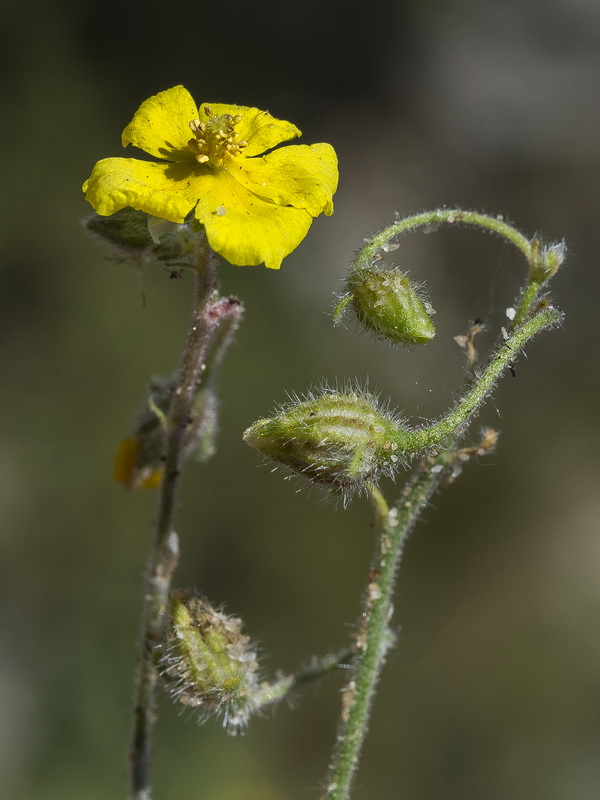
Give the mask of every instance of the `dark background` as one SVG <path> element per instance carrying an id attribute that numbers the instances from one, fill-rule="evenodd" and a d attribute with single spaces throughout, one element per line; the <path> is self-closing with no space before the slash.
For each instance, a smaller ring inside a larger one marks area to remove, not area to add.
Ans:
<path id="1" fill-rule="evenodd" d="M 153 492 L 127 493 L 111 482 L 112 454 L 129 427 L 151 374 L 169 374 L 176 362 L 189 313 L 189 278 L 173 282 L 157 268 L 144 271 L 145 310 L 136 269 L 108 261 L 78 224 L 89 211 L 79 187 L 98 158 L 121 155 L 120 133 L 144 98 L 182 82 L 197 100 L 255 105 L 300 126 L 304 143 L 330 141 L 339 153 L 341 179 L 333 218 L 320 218 L 279 272 L 222 265 L 223 287 L 246 300 L 247 316 L 222 370 L 220 451 L 208 466 L 190 465 L 184 478 L 178 527 L 184 552 L 176 584 L 197 587 L 243 619 L 260 646 L 266 675 L 348 642 L 373 545 L 368 504 L 359 498 L 348 509 L 317 505 L 310 494 L 270 473 L 240 438 L 245 427 L 291 393 L 356 375 L 413 417 L 434 417 L 446 410 L 461 379 L 464 358 L 452 338 L 481 316 L 497 330 L 523 276 L 523 265 L 507 244 L 469 229 L 407 236 L 393 258 L 428 285 L 441 333 L 429 347 L 407 353 L 330 324 L 331 297 L 362 238 L 402 214 L 447 204 L 506 215 L 526 233 L 567 240 L 571 257 L 554 283 L 554 295 L 567 314 L 565 327 L 535 340 L 479 419 L 502 430 L 499 448 L 436 498 L 407 547 L 395 604 L 400 643 L 387 660 L 353 797 L 408 800 L 593 800 L 600 788 L 600 555 L 597 453 L 600 141 L 600 5 L 594 0 L 506 0 L 244 3 L 9 2 L 1 10 L 2 182 L 0 217 L 1 386 L 0 499 L 2 562 L 0 763 L 3 793 L 19 800 L 91 800 L 125 797 L 132 678 L 144 568 L 156 498 Z M 164 699 L 156 735 L 155 800 L 297 800 L 318 797 L 334 736 L 342 677 L 334 676 L 252 723 L 245 738 L 229 739 L 215 722 L 199 727 Z"/>

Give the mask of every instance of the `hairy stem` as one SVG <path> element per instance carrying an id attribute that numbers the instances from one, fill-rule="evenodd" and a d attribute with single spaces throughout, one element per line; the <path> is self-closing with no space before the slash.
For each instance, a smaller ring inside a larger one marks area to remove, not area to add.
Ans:
<path id="1" fill-rule="evenodd" d="M 317 659 L 308 666 L 291 675 L 283 676 L 271 684 L 264 683 L 254 694 L 251 701 L 254 712 L 262 708 L 279 701 L 286 697 L 289 693 L 305 684 L 318 679 L 341 667 L 343 662 L 351 657 L 353 653 L 352 648 L 347 647 Z"/>
<path id="2" fill-rule="evenodd" d="M 561 322 L 562 314 L 551 306 L 540 311 L 513 331 L 490 358 L 487 366 L 472 385 L 456 408 L 432 425 L 415 430 L 401 435 L 411 441 L 413 452 L 417 451 L 438 443 L 448 436 L 454 434 L 461 426 L 466 425 L 482 403 L 489 397 L 502 373 L 510 366 L 528 341 L 539 332 Z"/>
<path id="3" fill-rule="evenodd" d="M 323 800 L 347 800 L 367 727 L 368 718 L 379 673 L 387 651 L 395 639 L 389 627 L 395 579 L 399 568 L 404 544 L 416 520 L 445 475 L 444 470 L 425 469 L 405 488 L 399 510 L 389 508 L 381 493 L 375 487 L 371 487 L 371 497 L 374 508 L 377 533 L 377 543 L 365 593 L 355 641 L 356 652 L 351 679 L 343 691 L 342 713 L 338 729 L 336 745 Z"/>
<path id="4" fill-rule="evenodd" d="M 389 242 L 398 235 L 421 228 L 446 224 L 452 225 L 459 224 L 466 224 L 484 228 L 505 238 L 521 251 L 528 263 L 532 263 L 534 255 L 531 243 L 524 235 L 500 218 L 459 209 L 436 209 L 401 219 L 374 235 L 360 251 L 355 261 L 357 267 L 368 266 L 380 251 L 385 249 Z"/>
<path id="5" fill-rule="evenodd" d="M 212 254 L 205 240 L 201 241 L 198 252 L 198 265 L 194 275 L 194 287 L 191 319 L 181 357 L 177 380 L 167 419 L 164 477 L 161 486 L 153 543 L 148 562 L 140 638 L 140 652 L 134 692 L 133 727 L 130 755 L 130 800 L 150 800 L 150 767 L 152 751 L 152 733 L 156 715 L 155 704 L 157 673 L 154 656 L 162 634 L 172 574 L 176 566 L 178 552 L 177 539 L 173 526 L 186 430 L 189 424 L 194 394 L 201 376 L 215 321 L 211 318 L 210 309 L 216 295 L 216 275 Z"/>
<path id="6" fill-rule="evenodd" d="M 389 248 L 389 243 L 399 235 L 418 229 L 433 228 L 443 224 L 452 226 L 461 225 L 468 225 L 481 228 L 500 236 L 517 248 L 527 261 L 529 268 L 529 275 L 527 283 L 515 304 L 515 324 L 520 324 L 535 307 L 547 282 L 555 273 L 557 267 L 551 268 L 544 260 L 549 254 L 540 248 L 540 241 L 536 238 L 529 240 L 519 231 L 501 218 L 466 210 L 442 208 L 424 212 L 401 219 L 372 236 L 366 245 L 359 252 L 355 260 L 356 267 L 368 267 L 379 254 Z"/>

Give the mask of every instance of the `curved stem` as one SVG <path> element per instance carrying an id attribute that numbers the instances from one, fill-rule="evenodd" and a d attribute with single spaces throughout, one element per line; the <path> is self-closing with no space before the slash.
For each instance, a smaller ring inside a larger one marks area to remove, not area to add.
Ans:
<path id="1" fill-rule="evenodd" d="M 404 233 L 423 228 L 438 226 L 441 224 L 458 225 L 464 224 L 482 228 L 503 237 L 520 251 L 528 263 L 529 269 L 527 281 L 515 305 L 514 324 L 520 324 L 535 307 L 539 299 L 541 291 L 549 280 L 555 273 L 564 255 L 564 245 L 555 245 L 550 248 L 541 248 L 540 240 L 536 238 L 529 240 L 519 231 L 501 218 L 460 209 L 435 209 L 401 219 L 374 235 L 356 257 L 355 264 L 356 268 L 369 267 L 381 251 L 385 251 L 392 239 Z M 548 256 L 554 249 L 553 266 L 548 263 Z M 343 309 L 343 305 L 338 304 L 337 317 Z M 558 252 L 562 247 L 562 257 Z"/>
<path id="2" fill-rule="evenodd" d="M 396 236 L 416 229 L 441 224 L 466 224 L 481 227 L 497 234 L 505 238 L 521 251 L 527 261 L 531 265 L 534 253 L 530 241 L 517 230 L 500 218 L 459 209 L 436 209 L 399 220 L 373 236 L 364 248 L 360 250 L 355 261 L 356 267 L 369 266 L 376 255 Z"/>
<path id="3" fill-rule="evenodd" d="M 491 358 L 486 368 L 473 382 L 472 386 L 454 409 L 433 425 L 400 434 L 401 440 L 410 442 L 410 452 L 417 452 L 440 442 L 466 424 L 479 407 L 491 393 L 504 370 L 510 366 L 527 342 L 539 332 L 561 322 L 562 314 L 551 306 L 539 312 L 514 330 L 506 339 Z"/>
<path id="4" fill-rule="evenodd" d="M 192 405 L 215 323 L 210 314 L 211 305 L 215 298 L 217 282 L 212 253 L 203 238 L 198 251 L 198 267 L 194 274 L 194 289 L 191 320 L 181 358 L 177 380 L 167 420 L 167 427 L 164 477 L 161 485 L 153 546 L 148 561 L 140 641 L 140 652 L 134 692 L 133 730 L 130 754 L 130 800 L 150 800 L 150 766 L 152 750 L 152 732 L 155 719 L 155 696 L 158 677 L 154 660 L 155 650 L 160 641 L 172 575 L 176 566 L 178 552 L 177 539 L 173 526 L 186 430 L 189 424 Z"/>

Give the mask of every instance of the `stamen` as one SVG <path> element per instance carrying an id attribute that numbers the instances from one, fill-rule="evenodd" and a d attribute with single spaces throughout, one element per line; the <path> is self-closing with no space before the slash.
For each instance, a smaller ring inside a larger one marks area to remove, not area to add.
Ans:
<path id="1" fill-rule="evenodd" d="M 189 126 L 194 138 L 189 140 L 188 146 L 199 163 L 204 164 L 209 163 L 215 167 L 220 167 L 226 161 L 237 157 L 247 145 L 246 141 L 238 140 L 239 134 L 233 129 L 243 118 L 239 114 L 234 116 L 230 114 L 214 115 L 210 106 L 205 106 L 206 122 L 195 119 L 189 122 Z"/>

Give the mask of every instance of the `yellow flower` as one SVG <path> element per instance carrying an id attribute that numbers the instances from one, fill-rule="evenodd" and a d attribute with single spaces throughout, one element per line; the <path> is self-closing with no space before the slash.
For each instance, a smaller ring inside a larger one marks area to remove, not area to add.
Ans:
<path id="1" fill-rule="evenodd" d="M 122 134 L 123 147 L 131 144 L 162 161 L 156 162 L 127 158 L 110 158 L 99 161 L 83 187 L 86 197 L 98 214 L 108 216 L 127 206 L 176 223 L 181 223 L 193 209 L 195 219 L 204 226 L 210 247 L 235 265 L 255 265 L 264 262 L 268 268 L 279 268 L 283 258 L 293 251 L 305 236 L 314 217 L 333 214 L 332 197 L 337 187 L 338 174 L 336 153 L 329 144 L 295 145 L 272 150 L 278 144 L 300 135 L 296 126 L 255 108 L 220 104 L 203 104 L 198 108 L 188 91 L 180 85 L 151 97 L 142 104 Z"/>

